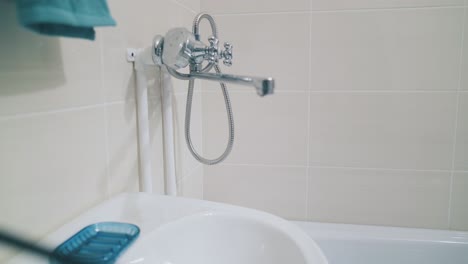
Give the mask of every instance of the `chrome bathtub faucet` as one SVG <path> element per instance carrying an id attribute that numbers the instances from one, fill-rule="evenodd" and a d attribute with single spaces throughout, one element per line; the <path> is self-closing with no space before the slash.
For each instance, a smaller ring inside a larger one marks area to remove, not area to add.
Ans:
<path id="1" fill-rule="evenodd" d="M 217 73 L 207 73 L 213 66 L 218 65 L 220 59 L 224 65 L 229 66 L 233 65 L 233 45 L 229 43 L 224 43 L 224 50 L 220 50 L 218 45 L 219 41 L 215 35 L 208 38 L 209 44 L 208 46 L 201 41 L 196 39 L 195 34 L 184 28 L 175 28 L 168 31 L 164 37 L 159 35 L 154 38 L 153 44 L 154 50 L 153 59 L 156 64 L 161 65 L 165 65 L 172 76 L 176 78 L 185 80 L 194 79 L 201 79 L 252 86 L 257 89 L 257 93 L 262 96 L 274 93 L 274 80 L 271 78 L 264 78 L 232 75 Z M 186 74 L 176 71 L 188 66 L 190 67 L 190 73 Z M 207 66 L 202 68 L 202 62 L 208 62 Z"/>
<path id="2" fill-rule="evenodd" d="M 152 58 L 155 64 L 166 67 L 168 72 L 174 77 L 180 79 L 189 81 L 188 87 L 185 122 L 185 137 L 188 148 L 195 159 L 204 164 L 211 165 L 217 164 L 225 160 L 230 153 L 233 147 L 234 137 L 234 123 L 231 103 L 225 82 L 250 86 L 255 87 L 258 95 L 263 96 L 274 93 L 274 80 L 271 78 L 264 78 L 245 76 L 222 74 L 218 64 L 221 59 L 224 65 L 228 66 L 232 66 L 233 62 L 233 45 L 227 42 L 223 44 L 224 49 L 220 51 L 216 24 L 212 16 L 205 13 L 200 13 L 195 18 L 192 32 L 184 28 L 175 28 L 168 31 L 164 37 L 160 35 L 155 36 L 153 40 L 152 51 Z M 191 112 L 194 84 L 194 79 L 201 79 L 219 82 L 224 96 L 228 120 L 229 132 L 227 145 L 224 152 L 219 157 L 212 159 L 207 159 L 198 154 L 192 143 L 190 134 Z M 203 43 L 200 38 L 199 26 L 202 19 L 206 19 L 210 23 L 212 34 L 208 38 L 208 44 Z M 191 71 L 187 74 L 177 71 L 188 66 Z M 208 73 L 213 67 L 216 73 Z M 203 66 L 204 61 L 207 65 Z"/>

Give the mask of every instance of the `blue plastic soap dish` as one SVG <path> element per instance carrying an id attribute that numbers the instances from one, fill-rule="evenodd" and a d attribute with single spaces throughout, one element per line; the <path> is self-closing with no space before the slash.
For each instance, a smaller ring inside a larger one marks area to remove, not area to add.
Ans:
<path id="1" fill-rule="evenodd" d="M 92 263 L 107 264 L 114 263 L 122 252 L 129 247 L 139 235 L 140 229 L 135 225 L 126 223 L 110 222 L 102 222 L 87 226 L 74 235 L 55 249 L 53 254 L 63 259 L 71 259 L 79 263 Z M 50 262 L 54 264 L 59 264 L 60 262 L 54 261 Z"/>

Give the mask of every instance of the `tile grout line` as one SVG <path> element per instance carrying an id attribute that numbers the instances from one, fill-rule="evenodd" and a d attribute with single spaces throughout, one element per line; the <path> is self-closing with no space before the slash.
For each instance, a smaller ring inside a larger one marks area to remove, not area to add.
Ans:
<path id="1" fill-rule="evenodd" d="M 309 218 L 309 192 L 310 176 L 309 178 L 310 171 L 310 167 L 307 166 L 306 169 L 306 188 L 305 186 L 306 191 L 306 195 L 305 200 L 306 198 L 305 205 L 305 219 L 308 220 Z"/>
<path id="2" fill-rule="evenodd" d="M 106 198 L 110 199 L 111 195 L 111 188 L 112 182 L 110 172 L 110 155 L 109 144 L 110 146 L 109 137 L 109 131 L 108 127 L 109 123 L 109 116 L 108 109 L 107 105 L 103 106 L 104 124 L 104 135 L 105 141 L 104 139 L 105 153 L 106 169 L 105 169 L 107 181 L 106 192 Z M 104 78 L 103 79 L 104 71 L 104 41 L 102 38 L 99 42 L 100 50 L 100 79 L 101 91 L 105 91 Z M 104 92 L 104 99 L 107 100 L 106 96 Z"/>
<path id="3" fill-rule="evenodd" d="M 200 97 L 200 105 L 201 103 L 200 112 L 200 118 L 201 126 L 200 124 L 201 130 L 201 153 L 204 153 L 204 114 L 203 107 L 204 95 L 203 82 L 200 82 L 200 91 L 199 89 Z M 202 168 L 202 182 L 201 191 L 202 199 L 205 199 L 205 193 L 204 189 L 205 181 L 205 165 L 200 163 L 200 167 Z M 199 9 L 197 13 L 199 13 L 203 10 L 202 5 L 202 0 L 199 0 Z"/>
<path id="4" fill-rule="evenodd" d="M 177 0 L 169 0 L 172 2 L 180 7 L 181 7 L 187 11 L 191 12 L 192 13 L 197 13 L 197 12 L 188 6 L 182 3 Z"/>
<path id="5" fill-rule="evenodd" d="M 60 109 L 48 110 L 15 114 L 0 116 L 0 122 L 5 121 L 20 119 L 27 118 L 42 116 L 54 114 L 67 113 L 67 112 L 80 111 L 98 108 L 108 106 L 120 104 L 133 101 L 132 99 L 129 99 L 125 101 L 117 101 L 94 104 L 78 106 L 61 108 Z"/>
<path id="6" fill-rule="evenodd" d="M 202 196 L 201 199 L 205 199 L 205 187 L 204 189 L 205 183 L 205 166 L 203 165 L 201 166 L 202 170 L 202 178 L 201 193 Z"/>
<path id="7" fill-rule="evenodd" d="M 107 186 L 106 190 L 107 194 L 107 198 L 111 198 L 111 189 L 112 181 L 110 173 L 110 155 L 109 144 L 110 146 L 109 137 L 109 131 L 108 127 L 109 123 L 109 119 L 108 121 L 109 116 L 107 107 L 103 107 L 104 121 L 104 133 L 105 139 L 104 143 L 105 147 L 106 163 L 106 167 L 105 172 L 106 170 Z"/>
<path id="8" fill-rule="evenodd" d="M 346 93 L 387 93 L 402 94 L 425 93 L 431 94 L 442 93 L 455 93 L 459 90 L 317 90 L 305 89 L 303 90 L 275 90 L 275 94 L 286 94 L 309 93 L 323 94 Z M 250 93 L 255 94 L 252 90 L 241 89 L 239 90 L 231 90 L 230 93 L 237 94 L 243 94 Z M 209 88 L 203 92 L 206 93 L 215 93 L 219 90 Z"/>
<path id="9" fill-rule="evenodd" d="M 200 99 L 200 118 L 201 126 L 200 124 L 201 136 L 201 153 L 204 153 L 204 124 L 203 103 L 204 99 L 203 86 L 203 82 L 200 82 L 200 95 L 199 93 Z M 204 192 L 205 176 L 205 172 L 204 165 L 200 163 L 200 165 L 202 168 L 202 186 L 201 190 L 202 198 L 203 200 L 205 196 Z"/>
<path id="10" fill-rule="evenodd" d="M 187 94 L 187 90 L 185 91 L 176 91 L 178 92 L 174 91 L 173 94 L 175 96 L 183 96 L 181 95 L 186 96 Z M 194 90 L 194 95 L 203 93 L 202 91 L 198 90 Z M 151 96 L 154 97 L 161 97 L 159 96 Z"/>
<path id="11" fill-rule="evenodd" d="M 319 13 L 337 13 L 366 12 L 399 11 L 423 10 L 446 9 L 451 9 L 464 8 L 466 5 L 452 5 L 430 6 L 419 6 L 397 7 L 368 8 L 341 9 L 319 10 L 312 10 L 312 4 L 310 4 L 310 10 L 283 11 L 257 12 L 248 12 L 226 13 L 213 13 L 213 15 L 218 17 L 225 16 L 237 16 L 260 15 L 287 15 L 296 14 Z"/>
<path id="12" fill-rule="evenodd" d="M 214 13 L 213 15 L 216 17 L 237 16 L 249 16 L 268 15 L 294 15 L 307 14 L 311 13 L 311 11 L 305 10 L 300 10 L 296 11 L 282 11 L 262 12 L 247 12 L 241 13 L 243 12 L 237 13 Z"/>
<path id="13" fill-rule="evenodd" d="M 307 142 L 306 140 L 307 147 L 306 162 L 307 166 L 306 171 L 306 195 L 305 200 L 306 198 L 305 204 L 306 208 L 305 209 L 305 219 L 309 219 L 309 192 L 310 176 L 309 178 L 310 170 L 310 145 L 311 123 L 311 95 L 312 95 L 310 91 L 312 83 L 311 70 L 312 60 L 311 62 L 312 52 L 312 14 L 309 14 L 308 20 L 309 22 L 308 28 L 309 38 L 309 45 L 308 50 L 309 48 L 308 65 L 309 70 L 308 79 L 308 89 L 307 98 L 308 102 L 307 125 Z M 312 0 L 310 0 L 309 5 L 309 9 L 312 9 Z"/>
<path id="14" fill-rule="evenodd" d="M 463 14 L 461 45 L 460 57 L 459 62 L 459 73 L 458 88 L 456 96 L 456 101 L 455 108 L 456 106 L 455 115 L 455 120 L 453 136 L 452 157 L 451 175 L 450 177 L 449 196 L 448 215 L 447 219 L 448 223 L 448 228 L 451 229 L 451 224 L 452 218 L 451 220 L 452 209 L 453 191 L 455 168 L 456 154 L 457 138 L 457 134 L 459 119 L 460 97 L 460 93 L 462 84 L 463 68 L 464 47 L 465 41 L 466 9 L 465 7 Z"/>
<path id="15" fill-rule="evenodd" d="M 439 6 L 419 6 L 397 7 L 393 7 L 371 8 L 357 8 L 345 9 L 323 10 L 311 10 L 312 13 L 330 13 L 363 12 L 369 12 L 390 11 L 403 11 L 422 10 L 455 9 L 464 8 L 464 5 L 441 5 Z"/>
<path id="16" fill-rule="evenodd" d="M 274 165 L 264 164 L 254 163 L 250 164 L 246 163 L 227 163 L 225 162 L 221 165 L 230 166 L 243 166 L 247 167 L 251 166 L 262 167 L 273 167 L 278 168 L 276 167 L 294 168 L 306 168 L 309 166 L 305 165 L 304 166 L 298 165 Z"/>
<path id="17" fill-rule="evenodd" d="M 199 165 L 195 166 L 189 170 L 187 172 L 182 178 L 177 179 L 177 183 L 181 183 L 186 179 L 192 176 L 196 170 L 200 168 L 201 166 L 202 168 L 202 164 L 197 164 Z"/>
<path id="18" fill-rule="evenodd" d="M 285 165 L 287 164 L 281 165 L 263 164 L 257 163 L 259 164 L 237 163 L 223 163 L 223 165 L 230 166 L 243 166 L 247 167 L 249 166 L 277 168 L 279 167 L 288 168 L 301 168 L 322 169 L 335 169 L 358 170 L 368 170 L 383 171 L 406 172 L 428 172 L 449 173 L 453 170 L 449 169 L 444 170 L 442 169 L 406 169 L 384 168 L 362 167 L 337 166 L 324 166 L 308 165 L 310 166 L 304 165 Z M 455 171 L 458 172 L 465 172 L 463 171 Z"/>

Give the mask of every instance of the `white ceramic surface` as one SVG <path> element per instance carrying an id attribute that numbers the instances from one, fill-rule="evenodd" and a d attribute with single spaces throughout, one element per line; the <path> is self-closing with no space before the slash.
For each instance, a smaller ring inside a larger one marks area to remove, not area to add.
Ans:
<path id="1" fill-rule="evenodd" d="M 55 247 L 84 227 L 90 224 L 105 221 L 112 221 L 132 223 L 138 225 L 141 230 L 140 236 L 134 244 L 119 258 L 117 263 L 186 264 L 232 264 L 236 263 L 249 264 L 274 264 L 278 263 L 311 264 L 328 264 L 320 249 L 313 240 L 297 227 L 289 222 L 269 214 L 249 209 L 205 201 L 146 194 L 122 194 L 95 207 L 46 237 L 41 243 Z M 47 260 L 32 258 L 28 253 L 23 253 L 9 262 L 10 264 L 47 263 Z"/>
<path id="2" fill-rule="evenodd" d="M 463 232 L 423 229 L 401 228 L 377 226 L 346 225 L 344 224 L 328 224 L 308 222 L 294 222 L 314 239 L 321 248 L 326 256 L 330 264 L 448 264 L 464 264 L 468 263 L 468 232 Z"/>

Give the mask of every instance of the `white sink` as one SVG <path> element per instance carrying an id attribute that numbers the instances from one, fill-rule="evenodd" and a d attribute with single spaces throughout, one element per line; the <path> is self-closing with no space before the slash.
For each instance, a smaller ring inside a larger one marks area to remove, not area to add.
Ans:
<path id="1" fill-rule="evenodd" d="M 306 264 L 327 264 L 326 260 L 320 249 L 312 239 L 295 226 L 287 221 L 269 214 L 254 210 L 233 206 L 205 201 L 146 194 L 122 194 L 97 206 L 56 231 L 45 238 L 41 243 L 55 247 L 84 227 L 97 222 L 109 221 L 126 222 L 138 225 L 141 230 L 140 236 L 132 246 L 118 259 L 117 263 L 134 264 L 146 263 L 157 264 Z M 48 263 L 47 260 L 36 259 L 25 253 L 8 262 L 12 264 L 21 263 Z"/>

